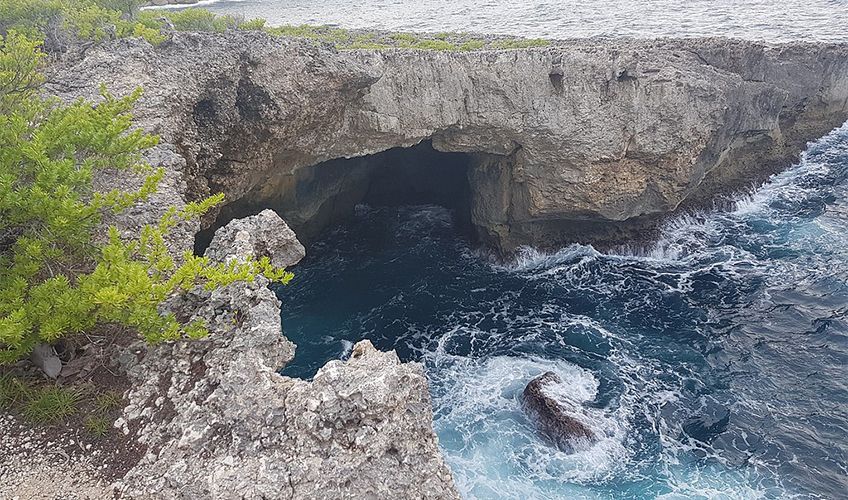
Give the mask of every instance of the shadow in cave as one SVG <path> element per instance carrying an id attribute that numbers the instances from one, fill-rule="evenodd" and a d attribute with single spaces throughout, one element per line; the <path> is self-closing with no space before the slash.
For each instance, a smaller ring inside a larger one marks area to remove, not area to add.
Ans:
<path id="1" fill-rule="evenodd" d="M 471 222 L 471 197 L 468 176 L 472 155 L 464 153 L 443 152 L 435 150 L 429 140 L 411 147 L 390 149 L 386 151 L 361 157 L 335 159 L 298 169 L 291 173 L 278 173 L 272 168 L 265 180 L 240 199 L 223 207 L 213 225 L 196 234 L 195 251 L 200 256 L 209 244 L 217 229 L 234 219 L 249 216 L 268 208 L 275 210 L 292 228 L 305 246 L 314 240 L 327 228 L 342 222 L 353 215 L 355 206 L 362 203 L 373 206 L 438 205 L 451 210 L 458 233 L 469 236 L 473 234 Z"/>

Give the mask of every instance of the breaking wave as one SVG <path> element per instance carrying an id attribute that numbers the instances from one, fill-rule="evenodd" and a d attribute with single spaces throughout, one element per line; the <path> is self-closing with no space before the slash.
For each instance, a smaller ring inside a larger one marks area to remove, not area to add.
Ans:
<path id="1" fill-rule="evenodd" d="M 297 281 L 281 292 L 285 333 L 298 345 L 298 355 L 285 373 L 307 378 L 328 359 L 346 355 L 353 341 L 368 337 L 381 349 L 396 349 L 403 359 L 422 361 L 431 383 L 436 432 L 458 486 L 465 498 L 836 498 L 848 491 L 847 385 L 848 335 L 848 125 L 811 144 L 799 164 L 736 200 L 731 208 L 684 215 L 669 221 L 654 244 L 602 253 L 587 245 L 572 245 L 551 254 L 524 248 L 509 265 L 496 265 L 478 257 L 455 234 L 447 211 L 438 207 L 358 208 L 355 220 L 325 237 L 297 270 Z M 520 395 L 530 378 L 554 370 L 564 382 L 560 397 L 569 401 L 599 437 L 596 444 L 566 455 L 543 440 L 521 410 Z"/>

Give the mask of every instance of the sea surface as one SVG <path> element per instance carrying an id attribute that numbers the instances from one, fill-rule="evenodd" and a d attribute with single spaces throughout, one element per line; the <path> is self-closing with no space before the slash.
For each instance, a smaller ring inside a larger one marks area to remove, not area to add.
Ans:
<path id="1" fill-rule="evenodd" d="M 240 15 L 246 18 L 264 17 L 271 24 L 328 24 L 342 27 L 424 32 L 453 31 L 562 39 L 593 36 L 628 37 L 687 37 L 722 36 L 771 41 L 819 40 L 824 41 L 848 41 L 848 0 L 576 0 L 572 1 L 552 0 L 316 0 L 202 0 L 199 5 L 219 13 Z"/>
<path id="2" fill-rule="evenodd" d="M 526 249 L 511 263 L 495 263 L 468 245 L 454 228 L 450 212 L 437 206 L 385 207 L 359 206 L 352 221 L 327 233 L 295 269 L 295 281 L 279 290 L 285 334 L 298 345 L 296 357 L 283 373 L 309 379 L 327 360 L 347 357 L 354 342 L 367 337 L 380 349 L 395 349 L 404 361 L 421 361 L 430 380 L 436 431 L 460 492 L 468 499 L 641 498 L 691 499 L 845 498 L 848 491 L 848 188 L 848 124 L 809 146 L 801 162 L 728 206 L 671 219 L 656 244 L 601 253 L 590 246 L 572 245 L 550 254 Z M 565 381 L 558 396 L 576 406 L 578 414 L 601 438 L 597 443 L 567 455 L 542 439 L 520 409 L 520 394 L 528 380 L 550 369 Z"/>

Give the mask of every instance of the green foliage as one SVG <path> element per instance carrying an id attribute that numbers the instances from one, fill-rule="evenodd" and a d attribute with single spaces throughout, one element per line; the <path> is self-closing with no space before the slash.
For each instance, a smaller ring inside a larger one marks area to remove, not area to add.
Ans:
<path id="1" fill-rule="evenodd" d="M 424 50 L 451 51 L 458 50 L 458 47 L 454 44 L 450 42 L 443 40 L 434 39 L 432 40 L 427 40 L 421 41 L 414 45 L 413 48 Z"/>
<path id="2" fill-rule="evenodd" d="M 550 42 L 539 39 L 503 39 L 492 41 L 469 38 L 465 36 L 447 33 L 437 33 L 432 35 L 401 33 L 390 34 L 347 30 L 329 26 L 291 25 L 268 27 L 264 19 L 245 20 L 237 16 L 219 15 L 200 8 L 191 8 L 176 10 L 139 10 L 139 0 L 0 0 L 0 33 L 13 30 L 33 38 L 42 38 L 47 34 L 61 29 L 83 39 L 100 41 L 111 38 L 140 37 L 155 45 L 167 40 L 167 30 L 187 31 L 223 32 L 229 30 L 246 30 L 263 31 L 275 36 L 301 38 L 334 45 L 337 49 L 377 49 L 398 48 L 445 51 L 464 51 L 488 48 L 499 49 L 514 49 L 546 46 Z"/>
<path id="3" fill-rule="evenodd" d="M 168 210 L 157 223 L 144 226 L 136 239 L 127 241 L 112 227 L 106 244 L 96 245 L 91 241 L 105 211 L 120 212 L 153 194 L 165 171 L 147 166 L 140 158 L 144 150 L 156 144 L 157 139 L 132 128 L 131 109 L 141 94 L 140 90 L 120 99 L 101 89 L 101 100 L 96 104 L 81 100 L 67 105 L 39 96 L 42 77 L 37 70 L 41 56 L 38 44 L 12 31 L 0 44 L 0 239 L 0 363 L 14 361 L 28 354 L 36 344 L 87 331 L 96 325 L 116 323 L 134 328 L 149 342 L 202 337 L 208 332 L 202 323 L 181 324 L 173 314 L 160 314 L 159 307 L 166 298 L 202 285 L 209 290 L 238 281 L 252 281 L 258 274 L 285 284 L 293 275 L 272 266 L 267 258 L 222 264 L 186 253 L 178 264 L 167 248 L 166 237 L 177 224 L 199 217 L 224 200 L 222 195 Z M 91 182 L 96 172 L 106 170 L 130 170 L 145 178 L 138 189 L 126 191 L 94 192 Z"/>
<path id="4" fill-rule="evenodd" d="M 419 43 L 419 39 L 415 36 L 407 33 L 395 33 L 390 35 L 390 38 L 401 45 L 412 46 Z"/>
<path id="5" fill-rule="evenodd" d="M 83 423 L 86 430 L 95 437 L 101 438 L 107 435 L 112 426 L 112 422 L 107 418 L 101 415 L 93 415 L 85 418 Z"/>
<path id="6" fill-rule="evenodd" d="M 67 418 L 76 413 L 81 396 L 78 391 L 58 386 L 40 388 L 32 394 L 22 407 L 22 414 L 28 420 L 35 423 L 46 424 L 58 422 Z"/>
<path id="7" fill-rule="evenodd" d="M 499 49 L 520 49 L 549 46 L 551 42 L 544 39 L 505 39 L 496 41 L 492 44 L 492 48 Z"/>
<path id="8" fill-rule="evenodd" d="M 167 39 L 163 32 L 165 18 L 179 31 L 209 31 L 220 32 L 230 29 L 258 30 L 264 28 L 264 20 L 243 21 L 236 16 L 221 16 L 202 9 L 193 8 L 175 11 L 139 11 L 139 0 L 0 0 L 0 32 L 16 31 L 32 38 L 42 38 L 59 28 L 82 39 L 100 41 L 110 38 L 141 37 L 155 45 Z"/>
<path id="9" fill-rule="evenodd" d="M 95 397 L 93 411 L 98 414 L 106 414 L 118 408 L 122 405 L 122 398 L 120 394 L 114 391 L 107 391 Z"/>
<path id="10" fill-rule="evenodd" d="M 242 22 L 238 26 L 239 29 L 248 31 L 253 30 L 261 31 L 266 29 L 265 25 L 267 20 L 260 18 L 254 19 Z"/>
<path id="11" fill-rule="evenodd" d="M 163 11 L 153 10 L 143 11 L 137 16 L 139 21 L 149 27 L 163 27 L 160 18 L 166 18 L 172 23 L 175 30 L 180 31 L 201 31 L 222 32 L 228 29 L 237 29 L 241 23 L 238 19 L 232 16 L 220 16 L 206 10 L 197 8 L 189 8 L 184 10 L 170 11 Z M 249 26 L 255 26 L 255 22 Z"/>
<path id="12" fill-rule="evenodd" d="M 485 46 L 485 42 L 482 40 L 469 40 L 462 43 L 457 48 L 462 51 L 469 51 L 481 49 Z"/>
<path id="13" fill-rule="evenodd" d="M 111 33 L 115 36 L 129 36 L 133 30 L 133 23 L 127 19 L 138 7 L 136 1 L 126 0 L 0 0 L 0 27 L 4 31 L 14 30 L 32 37 L 43 37 L 45 33 L 61 28 L 86 39 L 103 40 Z"/>
<path id="14" fill-rule="evenodd" d="M 28 399 L 30 392 L 30 387 L 25 382 L 18 378 L 9 374 L 0 375 L 0 409 L 8 410 L 21 404 Z"/>

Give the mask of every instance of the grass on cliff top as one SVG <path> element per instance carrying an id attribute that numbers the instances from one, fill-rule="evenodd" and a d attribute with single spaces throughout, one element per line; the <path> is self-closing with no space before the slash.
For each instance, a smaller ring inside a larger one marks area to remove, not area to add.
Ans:
<path id="1" fill-rule="evenodd" d="M 266 31 L 274 35 L 317 40 L 322 42 L 329 43 L 342 50 L 369 49 L 387 49 L 392 48 L 443 51 L 467 51 L 483 49 L 514 49 L 547 46 L 551 42 L 541 39 L 505 38 L 479 38 L 459 33 L 413 34 L 409 33 L 393 33 L 344 29 L 325 26 L 300 25 L 302 26 L 286 26 L 267 28 Z"/>
<path id="2" fill-rule="evenodd" d="M 390 33 L 358 30 L 348 30 L 329 26 L 289 25 L 275 27 L 267 26 L 264 19 L 245 20 L 237 16 L 215 14 L 201 8 L 189 8 L 180 10 L 140 9 L 141 0 L 0 0 L 0 33 L 12 30 L 34 37 L 46 39 L 49 46 L 51 41 L 61 41 L 68 32 L 84 40 L 101 41 L 115 38 L 142 37 L 155 46 L 167 40 L 169 31 L 220 32 L 231 30 L 259 30 L 275 36 L 304 39 L 331 45 L 340 50 L 373 49 L 388 49 L 392 48 L 443 51 L 466 51 L 484 49 L 518 49 L 550 45 L 548 40 L 505 37 L 491 37 L 481 38 L 460 34 L 443 33 L 429 34 Z"/>
<path id="3" fill-rule="evenodd" d="M 10 373 L 0 374 L 0 410 L 15 412 L 31 423 L 41 425 L 65 424 L 72 418 L 82 418 L 83 427 L 92 435 L 99 438 L 108 434 L 120 410 L 124 405 L 122 395 L 113 390 L 99 391 L 90 386 L 84 385 L 65 386 L 42 380 L 30 379 Z"/>

